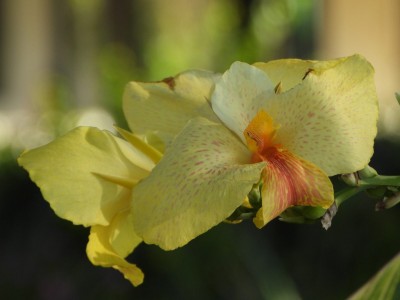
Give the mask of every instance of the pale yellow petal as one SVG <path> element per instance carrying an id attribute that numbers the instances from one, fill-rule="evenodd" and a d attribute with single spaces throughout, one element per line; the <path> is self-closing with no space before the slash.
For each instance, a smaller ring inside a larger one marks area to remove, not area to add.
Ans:
<path id="1" fill-rule="evenodd" d="M 155 132 L 167 144 L 178 134 L 189 120 L 195 117 L 200 116 L 216 121 L 217 119 L 210 106 L 209 101 L 211 93 L 214 87 L 214 82 L 220 76 L 206 71 L 192 70 L 180 74 L 173 78 L 168 78 L 160 82 L 147 83 L 137 82 L 131 82 L 126 87 L 123 99 L 123 108 L 126 119 L 133 133 L 145 135 L 151 132 Z"/>
<path id="2" fill-rule="evenodd" d="M 143 272 L 134 264 L 128 262 L 123 258 L 125 257 L 118 255 L 109 243 L 111 233 L 110 232 L 110 228 L 103 226 L 98 225 L 91 227 L 91 230 L 86 250 L 89 260 L 95 265 L 105 267 L 111 267 L 121 272 L 124 276 L 127 279 L 135 286 L 139 285 L 143 282 L 144 276 Z M 134 240 L 134 248 L 140 243 L 140 239 L 135 236 L 131 238 Z"/>
<path id="3" fill-rule="evenodd" d="M 133 184 L 148 175 L 149 171 L 136 165 L 149 166 L 151 160 L 146 158 L 125 141 L 114 136 L 108 132 L 88 127 L 80 127 L 44 146 L 24 152 L 18 160 L 19 164 L 28 170 L 31 178 L 40 188 L 44 197 L 50 204 L 57 215 L 74 223 L 87 226 L 97 224 L 108 225 L 115 213 L 129 206 L 130 192 L 129 185 Z"/>
<path id="4" fill-rule="evenodd" d="M 325 208 L 329 208 L 333 202 L 334 196 L 332 184 L 326 174 L 313 164 L 302 159 L 285 150 L 274 149 L 270 151 L 266 166 L 263 172 L 262 205 L 254 221 L 255 225 L 260 228 L 279 215 L 288 208 L 294 206 L 317 206 Z"/>
<path id="5" fill-rule="evenodd" d="M 259 181 L 261 172 L 266 163 L 250 164 L 251 154 L 243 143 L 228 129 L 221 124 L 211 122 L 203 118 L 192 119 L 166 151 L 165 155 L 149 176 L 137 185 L 133 192 L 132 202 L 135 231 L 147 243 L 156 244 L 164 249 L 169 250 L 182 246 L 197 236 L 205 232 L 225 219 L 242 203 L 254 184 Z"/>
<path id="6" fill-rule="evenodd" d="M 108 227 L 109 237 L 109 242 L 114 251 L 121 257 L 125 257 L 130 254 L 137 245 L 142 241 L 136 234 L 133 227 L 133 219 L 132 215 L 131 210 L 125 210 L 114 217 L 111 223 Z"/>
<path id="7" fill-rule="evenodd" d="M 327 61 L 301 60 L 302 59 L 281 59 L 277 60 L 273 60 L 265 63 L 263 62 L 258 62 L 252 65 L 264 71 L 267 75 L 272 81 L 275 86 L 280 84 L 280 92 L 284 92 L 288 90 L 301 83 L 303 79 L 306 75 L 311 69 L 322 69 L 331 68 L 335 65 L 341 62 L 342 59 Z"/>
<path id="8" fill-rule="evenodd" d="M 157 163 L 161 158 L 162 157 L 162 153 L 155 148 L 153 147 L 149 144 L 145 142 L 136 135 L 125 130 L 121 128 L 117 128 L 117 131 L 130 143 L 137 149 L 142 153 L 144 153 L 147 157 L 151 159 L 153 163 Z M 152 165 L 151 168 L 153 167 Z"/>
<path id="9" fill-rule="evenodd" d="M 274 85 L 265 73 L 254 67 L 245 63 L 239 62 L 235 62 L 216 84 L 214 92 L 211 99 L 212 107 L 214 111 L 225 125 L 235 133 L 246 144 L 243 134 L 245 129 L 257 113 L 261 104 L 267 98 L 274 94 Z"/>
<path id="10" fill-rule="evenodd" d="M 283 146 L 291 152 L 315 164 L 330 176 L 341 173 L 350 173 L 361 169 L 368 164 L 373 152 L 373 145 L 377 130 L 378 106 L 373 76 L 373 68 L 365 59 L 358 55 L 323 64 L 324 68 L 316 68 L 307 74 L 306 78 L 300 84 L 288 91 L 266 100 L 263 107 L 278 125 L 275 141 Z"/>

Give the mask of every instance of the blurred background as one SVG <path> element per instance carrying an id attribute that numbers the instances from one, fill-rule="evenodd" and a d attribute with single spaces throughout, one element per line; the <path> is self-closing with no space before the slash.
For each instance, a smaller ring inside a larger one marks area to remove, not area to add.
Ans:
<path id="1" fill-rule="evenodd" d="M 275 221 L 262 230 L 257 230 L 249 221 L 239 225 L 221 224 L 183 248 L 172 252 L 164 252 L 153 246 L 141 245 L 129 259 L 142 268 L 146 276 L 143 286 L 134 289 L 117 271 L 91 266 L 85 255 L 88 230 L 56 217 L 24 170 L 18 167 L 15 160 L 23 150 L 44 144 L 76 126 L 88 125 L 111 130 L 114 123 L 127 129 L 121 110 L 121 100 L 125 83 L 134 80 L 159 80 L 187 69 L 198 68 L 224 72 L 234 60 L 252 62 L 291 57 L 310 59 L 328 59 L 360 53 L 374 64 L 381 111 L 379 133 L 371 165 L 381 173 L 400 175 L 400 108 L 393 93 L 400 90 L 400 2 L 395 0 L 301 0 L 167 0 L 62 0 L 1 0 L 0 5 L 0 294 L 7 299 L 341 299 L 353 292 L 399 251 L 399 207 L 379 213 L 374 211 L 374 201 L 363 195 L 344 204 L 334 221 L 332 228 L 326 232 L 318 225 L 294 225 Z"/>

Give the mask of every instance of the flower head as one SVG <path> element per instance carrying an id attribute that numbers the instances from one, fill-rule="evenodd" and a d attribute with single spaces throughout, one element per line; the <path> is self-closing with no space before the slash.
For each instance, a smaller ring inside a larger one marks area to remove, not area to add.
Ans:
<path id="1" fill-rule="evenodd" d="M 141 270 L 134 264 L 129 263 L 125 259 L 142 240 L 133 230 L 132 219 L 131 196 L 132 190 L 139 180 L 147 176 L 161 156 L 160 153 L 133 135 L 123 130 L 119 130 L 126 140 L 116 137 L 108 132 L 88 127 L 79 127 L 60 137 L 48 144 L 38 148 L 24 152 L 18 159 L 19 164 L 28 170 L 31 178 L 40 188 L 44 197 L 58 216 L 77 224 L 91 227 L 87 251 L 88 257 L 93 264 L 117 269 L 135 286 L 141 284 L 144 276 Z"/>
<path id="2" fill-rule="evenodd" d="M 186 72 L 165 83 L 142 84 L 132 83 L 125 94 L 125 106 L 132 131 L 156 132 L 167 146 L 165 155 L 149 176 L 140 183 L 133 192 L 133 222 L 136 233 L 148 243 L 154 243 L 165 249 L 175 249 L 229 217 L 244 201 L 254 185 L 262 181 L 262 205 L 254 219 L 256 226 L 261 227 L 290 207 L 300 205 L 328 208 L 333 203 L 333 188 L 328 176 L 357 171 L 367 165 L 372 154 L 378 113 L 377 100 L 371 65 L 359 55 L 325 62 L 293 60 L 281 60 L 252 65 L 236 62 L 221 76 L 195 71 Z"/>

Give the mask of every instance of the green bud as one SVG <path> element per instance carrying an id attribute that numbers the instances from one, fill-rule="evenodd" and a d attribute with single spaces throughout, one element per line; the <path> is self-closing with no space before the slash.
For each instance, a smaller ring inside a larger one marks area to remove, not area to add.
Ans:
<path id="1" fill-rule="evenodd" d="M 396 191 L 392 196 L 386 197 L 381 201 L 376 204 L 375 209 L 378 211 L 391 208 L 400 202 L 400 191 Z"/>
<path id="2" fill-rule="evenodd" d="M 251 205 L 253 207 L 257 209 L 261 207 L 262 203 L 261 191 L 262 187 L 261 181 L 258 183 L 253 185 L 252 190 L 249 192 L 248 197 L 249 202 Z"/>
<path id="3" fill-rule="evenodd" d="M 378 175 L 377 171 L 368 165 L 365 168 L 359 171 L 358 170 L 358 175 L 359 175 L 361 179 L 370 178 L 374 177 Z"/>
<path id="4" fill-rule="evenodd" d="M 395 96 L 400 106 L 400 93 L 397 93 L 396 91 Z"/>
<path id="5" fill-rule="evenodd" d="M 301 224 L 308 223 L 312 223 L 323 216 L 326 210 L 321 207 L 301 206 L 295 206 L 287 209 L 281 214 L 279 219 L 284 222 Z"/>

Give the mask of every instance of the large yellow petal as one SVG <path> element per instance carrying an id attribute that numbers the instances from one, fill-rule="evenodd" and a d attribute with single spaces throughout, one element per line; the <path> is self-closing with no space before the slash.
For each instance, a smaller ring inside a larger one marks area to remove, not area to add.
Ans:
<path id="1" fill-rule="evenodd" d="M 223 75 L 216 85 L 211 100 L 213 110 L 224 124 L 235 133 L 245 144 L 246 142 L 243 133 L 248 125 L 258 112 L 262 102 L 267 98 L 274 94 L 274 85 L 265 73 L 257 68 L 242 62 L 235 62 Z"/>
<path id="2" fill-rule="evenodd" d="M 74 130 L 44 146 L 24 152 L 18 160 L 19 164 L 28 170 L 31 178 L 40 188 L 44 197 L 50 204 L 57 215 L 74 223 L 88 226 L 96 224 L 103 225 L 108 225 L 115 213 L 129 206 L 130 193 L 132 185 L 150 173 L 146 168 L 151 168 L 154 164 L 148 157 L 136 150 L 128 143 L 114 136 L 108 132 L 88 127 L 81 127 Z"/>
<path id="3" fill-rule="evenodd" d="M 126 261 L 123 256 L 119 255 L 110 244 L 108 240 L 112 239 L 113 231 L 111 227 L 97 225 L 96 226 L 92 226 L 86 251 L 89 259 L 92 263 L 92 264 L 105 267 L 111 267 L 120 271 L 124 276 L 127 279 L 135 286 L 139 285 L 143 282 L 144 276 L 142 272 L 137 266 Z M 125 236 L 126 238 L 130 238 L 132 247 L 134 248 L 142 241 L 136 236 Z"/>
<path id="4" fill-rule="evenodd" d="M 308 74 L 302 82 L 293 88 L 286 92 L 276 95 L 264 102 L 263 108 L 273 119 L 276 124 L 280 125 L 275 138 L 276 142 L 282 144 L 285 148 L 299 156 L 315 164 L 330 176 L 340 173 L 350 173 L 361 169 L 368 164 L 373 152 L 373 144 L 377 131 L 378 105 L 373 76 L 373 68 L 365 59 L 358 55 L 320 64 L 320 68 L 316 68 Z"/>
<path id="5" fill-rule="evenodd" d="M 332 184 L 326 174 L 313 164 L 297 157 L 288 151 L 284 150 L 273 149 L 270 152 L 266 167 L 263 173 L 262 206 L 254 219 L 255 225 L 260 228 L 279 215 L 289 207 L 298 205 L 305 206 L 319 206 L 327 209 L 333 203 L 334 197 Z"/>
<path id="6" fill-rule="evenodd" d="M 137 185 L 133 192 L 132 202 L 135 231 L 147 243 L 156 244 L 164 249 L 169 250 L 182 246 L 197 236 L 205 232 L 225 219 L 242 203 L 254 184 L 260 180 L 261 171 L 266 163 L 250 164 L 251 154 L 243 143 L 222 124 L 214 123 L 203 118 L 192 119 L 166 151 L 165 155 L 149 176 Z"/>
<path id="7" fill-rule="evenodd" d="M 208 101 L 214 87 L 214 83 L 219 76 L 213 73 L 205 71 L 191 70 L 180 74 L 173 78 L 168 78 L 160 82 L 147 83 L 137 82 L 131 82 L 126 87 L 123 99 L 123 108 L 126 119 L 132 131 L 136 134 L 147 134 L 150 132 L 156 132 L 159 137 L 167 144 L 178 134 L 189 120 L 195 117 L 201 116 L 215 121 L 218 119 L 213 112 Z"/>

